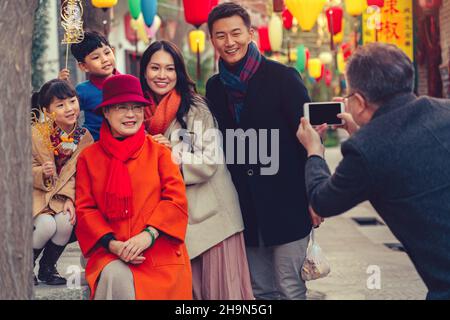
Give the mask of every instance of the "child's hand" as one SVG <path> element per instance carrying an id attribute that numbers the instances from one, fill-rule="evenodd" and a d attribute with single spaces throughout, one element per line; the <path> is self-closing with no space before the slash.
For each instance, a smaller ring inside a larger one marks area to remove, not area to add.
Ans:
<path id="1" fill-rule="evenodd" d="M 67 69 L 62 69 L 59 73 L 58 75 L 58 79 L 68 81 L 70 78 L 70 71 Z"/>
<path id="2" fill-rule="evenodd" d="M 73 203 L 71 199 L 67 199 L 65 202 L 63 209 L 64 214 L 66 214 L 68 213 L 70 217 L 69 219 L 71 224 L 74 225 L 75 225 L 76 221 L 75 208 Z"/>
<path id="3" fill-rule="evenodd" d="M 43 172 L 45 178 L 49 178 L 56 174 L 56 168 L 54 163 L 51 161 L 49 161 L 42 164 Z"/>

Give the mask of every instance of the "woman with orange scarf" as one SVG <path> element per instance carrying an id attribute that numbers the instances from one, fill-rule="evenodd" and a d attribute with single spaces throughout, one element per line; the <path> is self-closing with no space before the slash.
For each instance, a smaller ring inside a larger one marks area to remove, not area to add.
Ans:
<path id="1" fill-rule="evenodd" d="M 86 278 L 91 290 L 91 299 L 191 299 L 191 272 L 188 255 L 184 242 L 187 224 L 187 204 L 184 185 L 178 166 L 172 162 L 170 151 L 145 134 L 143 123 L 144 115 L 143 108 L 150 103 L 144 98 L 138 79 L 129 75 L 119 75 L 106 80 L 103 91 L 103 102 L 96 110 L 103 113 L 104 119 L 100 132 L 100 140 L 84 150 L 79 158 L 77 166 L 76 201 L 77 224 L 76 232 L 83 254 L 88 260 L 86 268 Z"/>
<path id="2" fill-rule="evenodd" d="M 245 250 L 244 240 L 242 232 L 244 228 L 237 194 L 224 160 L 220 136 L 215 120 L 208 107 L 204 98 L 196 93 L 194 84 L 188 75 L 182 55 L 175 45 L 166 41 L 156 41 L 150 45 L 143 55 L 141 62 L 140 78 L 142 89 L 153 103 L 146 110 L 145 122 L 147 131 L 160 143 L 172 149 L 172 157 L 180 165 L 187 191 L 189 221 L 186 238 L 186 243 L 191 262 L 193 277 L 193 291 L 194 299 L 211 300 L 252 300 L 253 296 Z"/>

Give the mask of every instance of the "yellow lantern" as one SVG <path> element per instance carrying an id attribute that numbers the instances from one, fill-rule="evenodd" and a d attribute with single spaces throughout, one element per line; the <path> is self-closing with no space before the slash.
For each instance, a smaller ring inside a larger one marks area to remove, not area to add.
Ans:
<path id="1" fill-rule="evenodd" d="M 205 42 L 206 36 L 203 30 L 194 30 L 189 33 L 189 42 L 191 51 L 195 53 L 200 53 L 204 52 L 205 48 Z"/>
<path id="2" fill-rule="evenodd" d="M 296 62 L 298 58 L 298 55 L 296 50 L 291 50 L 290 53 L 290 61 L 292 62 Z"/>
<path id="3" fill-rule="evenodd" d="M 286 0 L 285 2 L 286 6 L 293 16 L 297 19 L 298 23 L 303 31 L 310 31 L 314 26 L 319 15 L 322 11 L 325 4 L 326 0 Z"/>
<path id="4" fill-rule="evenodd" d="M 317 58 L 312 58 L 314 59 L 309 59 L 308 63 L 308 67 L 309 75 L 313 78 L 318 78 L 321 76 L 322 72 L 322 64 L 321 60 Z"/>
<path id="5" fill-rule="evenodd" d="M 272 51 L 280 51 L 282 46 L 283 36 L 283 23 L 279 16 L 275 14 L 273 14 L 269 23 L 268 29 L 269 31 L 269 39 Z"/>
<path id="6" fill-rule="evenodd" d="M 323 64 L 328 64 L 332 63 L 333 59 L 333 57 L 331 53 L 329 52 L 323 52 L 319 54 L 319 58 Z"/>
<path id="7" fill-rule="evenodd" d="M 146 29 L 145 23 L 144 20 L 142 13 L 141 12 L 138 18 L 139 19 L 131 19 L 130 24 L 131 28 L 137 32 L 137 37 L 138 35 L 139 40 L 143 41 L 145 45 L 148 45 L 150 42 Z"/>
<path id="8" fill-rule="evenodd" d="M 118 1 L 119 0 L 92 0 L 92 5 L 97 8 L 107 9 L 112 7 L 116 5 Z"/>
<path id="9" fill-rule="evenodd" d="M 367 8 L 367 0 L 345 0 L 345 5 L 347 13 L 353 16 L 358 16 L 362 14 Z"/>
<path id="10" fill-rule="evenodd" d="M 337 65 L 339 73 L 341 73 L 341 74 L 345 72 L 346 63 L 344 59 L 343 53 L 341 52 L 340 51 L 337 55 Z"/>

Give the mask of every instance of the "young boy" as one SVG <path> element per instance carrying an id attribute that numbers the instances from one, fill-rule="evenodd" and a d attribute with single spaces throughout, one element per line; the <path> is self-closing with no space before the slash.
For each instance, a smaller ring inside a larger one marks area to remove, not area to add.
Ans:
<path id="1" fill-rule="evenodd" d="M 103 119 L 101 115 L 97 115 L 93 111 L 102 101 L 102 96 L 103 84 L 105 80 L 113 75 L 119 74 L 115 68 L 116 65 L 114 51 L 106 38 L 97 32 L 85 32 L 84 40 L 80 43 L 71 45 L 71 52 L 78 62 L 78 65 L 81 70 L 89 74 L 89 79 L 77 85 L 76 90 L 79 97 L 80 108 L 84 113 L 84 117 L 85 121 L 83 126 L 89 130 L 96 142 L 99 138 L 99 131 Z M 62 69 L 59 74 L 59 78 L 65 80 L 69 80 L 70 72 L 66 69 Z"/>

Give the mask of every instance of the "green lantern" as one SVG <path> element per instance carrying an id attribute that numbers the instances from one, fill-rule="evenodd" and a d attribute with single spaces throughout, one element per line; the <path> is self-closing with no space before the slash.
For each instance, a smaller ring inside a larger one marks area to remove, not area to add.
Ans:
<path id="1" fill-rule="evenodd" d="M 303 45 L 299 45 L 297 48 L 297 58 L 296 69 L 300 72 L 304 72 L 306 67 L 306 59 L 305 46 Z"/>
<path id="2" fill-rule="evenodd" d="M 129 10 L 131 15 L 133 19 L 137 20 L 138 19 L 141 12 L 141 0 L 128 0 Z"/>

